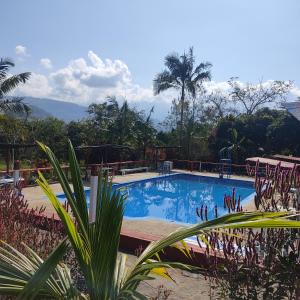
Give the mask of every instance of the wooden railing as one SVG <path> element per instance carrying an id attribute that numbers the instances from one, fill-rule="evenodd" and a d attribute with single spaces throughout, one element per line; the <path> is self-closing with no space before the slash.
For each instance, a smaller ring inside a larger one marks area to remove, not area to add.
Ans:
<path id="1" fill-rule="evenodd" d="M 217 162 L 198 161 L 184 160 L 173 160 L 173 167 L 177 169 L 183 169 L 191 171 L 207 172 L 218 173 L 223 166 L 225 167 L 230 165 L 229 164 Z M 244 164 L 230 164 L 231 169 L 231 173 L 239 175 L 247 175 L 246 165 Z"/>
<path id="2" fill-rule="evenodd" d="M 101 167 L 110 169 L 109 170 L 108 174 L 113 176 L 119 174 L 119 170 L 123 168 L 131 168 L 143 166 L 147 166 L 148 162 L 144 160 L 140 160 L 136 161 L 125 161 L 109 163 L 97 164 L 92 164 L 85 167 L 81 167 L 83 177 L 87 180 L 89 179 L 89 170 L 94 166 L 100 169 Z M 48 181 L 52 183 L 57 182 L 57 178 L 53 169 L 50 165 L 49 167 L 31 168 L 20 169 L 20 177 L 24 179 L 24 186 L 29 186 L 36 185 L 36 180 L 38 177 L 38 172 L 42 173 Z M 69 165 L 61 165 L 62 170 L 63 170 L 68 178 L 70 178 Z M 0 171 L 0 177 L 7 175 L 13 176 L 13 170 L 9 170 L 9 172 L 4 171 Z"/>
<path id="3" fill-rule="evenodd" d="M 145 160 L 140 160 L 136 161 L 125 161 L 108 163 L 98 164 L 92 164 L 88 165 L 87 169 L 91 169 L 93 167 L 97 167 L 98 169 L 103 168 L 110 168 L 109 172 L 107 172 L 111 175 L 117 175 L 120 170 L 124 168 L 132 168 L 137 167 L 148 166 L 149 162 Z"/>
<path id="4" fill-rule="evenodd" d="M 52 167 L 43 167 L 39 168 L 30 168 L 20 169 L 20 177 L 24 179 L 24 182 L 25 186 L 29 186 L 36 185 L 36 180 L 38 177 L 38 172 L 40 172 L 44 175 L 47 180 L 51 182 L 55 182 L 57 181 L 56 176 Z M 61 165 L 62 170 L 64 171 L 67 177 L 68 179 L 69 177 L 69 166 L 67 165 Z M 13 176 L 13 170 L 9 170 L 9 172 L 4 171 L 0 171 L 0 177 L 7 175 Z"/>
<path id="5" fill-rule="evenodd" d="M 145 166 L 149 166 L 149 161 L 143 160 L 138 160 L 136 161 L 122 161 L 109 163 L 97 164 L 91 164 L 86 167 L 82 167 L 82 173 L 83 177 L 87 180 L 89 179 L 90 171 L 93 166 L 97 167 L 97 169 L 103 168 L 107 168 L 108 174 L 113 176 L 119 174 L 121 169 L 126 168 L 132 168 Z M 173 160 L 173 167 L 176 169 L 181 169 L 188 170 L 192 172 L 195 171 L 206 172 L 219 173 L 220 169 L 227 165 L 217 162 L 198 161 L 190 160 Z M 32 168 L 20 169 L 20 177 L 24 178 L 25 186 L 36 185 L 35 181 L 38 177 L 38 172 L 40 172 L 51 182 L 56 182 L 57 180 L 55 173 L 52 167 L 48 166 L 50 167 Z M 231 164 L 231 173 L 239 175 L 247 175 L 246 165 L 240 164 Z M 64 171 L 68 179 L 70 174 L 68 165 L 62 165 L 61 167 Z M 0 171 L 0 178 L 8 173 L 5 171 Z M 13 170 L 10 170 L 8 174 L 9 175 L 13 176 Z"/>

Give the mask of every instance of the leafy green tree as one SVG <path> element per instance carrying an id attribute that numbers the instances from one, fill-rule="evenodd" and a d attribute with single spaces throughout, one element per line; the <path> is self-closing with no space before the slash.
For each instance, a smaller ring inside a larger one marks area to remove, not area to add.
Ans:
<path id="1" fill-rule="evenodd" d="M 137 143 L 143 150 L 143 159 L 145 159 L 146 149 L 148 146 L 152 146 L 155 144 L 156 140 L 156 129 L 155 129 L 151 120 L 151 116 L 154 110 L 153 106 L 147 117 L 144 113 L 139 113 L 139 117 L 137 121 L 136 120 L 137 136 Z"/>
<path id="2" fill-rule="evenodd" d="M 275 154 L 290 154 L 299 155 L 300 151 L 299 145 L 297 137 L 300 132 L 300 122 L 282 110 L 271 110 L 267 108 L 264 108 L 251 115 L 244 114 L 237 116 L 231 115 L 221 119 L 211 133 L 209 139 L 209 147 L 215 161 L 218 159 L 218 152 L 221 148 L 230 146 L 231 143 L 236 144 L 233 140 L 232 132 L 236 131 L 238 137 L 237 141 L 244 137 L 244 140 L 240 149 L 238 159 L 236 156 L 236 162 L 243 163 L 247 157 L 254 156 L 260 156 L 264 154 L 268 155 Z"/>
<path id="3" fill-rule="evenodd" d="M 30 138 L 30 132 L 28 128 L 23 120 L 16 119 L 8 115 L 0 115 L 0 142 L 3 143 L 26 143 Z"/>
<path id="4" fill-rule="evenodd" d="M 189 96 L 195 98 L 197 90 L 201 87 L 202 82 L 206 80 L 210 80 L 211 76 L 210 70 L 211 66 L 211 63 L 205 62 L 195 66 L 195 57 L 193 52 L 193 48 L 190 48 L 188 53 L 184 53 L 184 54 L 180 56 L 176 53 L 167 55 L 165 61 L 166 70 L 160 73 L 158 73 L 154 79 L 153 86 L 155 96 L 156 95 L 164 91 L 169 89 L 173 89 L 180 90 L 180 144 L 182 144 L 183 127 L 184 119 L 184 109 L 185 103 L 188 99 Z"/>
<path id="5" fill-rule="evenodd" d="M 31 133 L 31 137 L 32 141 L 38 140 L 48 144 L 52 147 L 57 155 L 61 159 L 65 159 L 66 157 L 67 135 L 67 129 L 66 125 L 63 121 L 53 117 L 49 117 L 49 118 L 37 120 L 30 121 L 27 126 L 30 127 Z"/>
<path id="6" fill-rule="evenodd" d="M 119 114 L 120 108 L 115 96 L 107 97 L 105 102 L 99 104 L 93 103 L 88 107 L 88 112 L 90 115 L 90 121 L 94 124 L 94 129 L 97 133 L 97 140 L 95 140 L 95 144 L 104 144 L 115 139 L 111 135 L 110 130 L 117 118 Z"/>
<path id="7" fill-rule="evenodd" d="M 79 146 L 88 145 L 93 145 L 97 144 L 98 132 L 97 132 L 93 121 L 89 119 L 85 120 L 77 121 L 72 121 L 68 124 L 66 125 L 67 127 L 67 133 L 68 137 L 72 142 L 73 145 L 77 147 Z"/>
<path id="8" fill-rule="evenodd" d="M 300 137 L 300 122 L 295 118 L 287 113 L 282 112 L 278 117 L 274 118 L 272 124 L 269 125 L 267 129 L 266 136 L 270 152 L 276 153 L 280 153 L 286 155 L 292 155 L 299 156 L 300 152 L 299 135 Z"/>
<path id="9" fill-rule="evenodd" d="M 8 97 L 8 94 L 12 91 L 21 83 L 25 83 L 29 78 L 31 73 L 27 72 L 9 76 L 9 72 L 10 68 L 15 66 L 12 60 L 5 58 L 1 58 L 0 61 L 0 111 L 5 113 L 9 112 L 24 113 L 28 114 L 29 110 L 30 110 L 28 106 L 22 102 L 23 99 L 19 97 Z"/>
<path id="10" fill-rule="evenodd" d="M 233 129 L 230 129 L 231 136 L 231 140 L 229 142 L 229 150 L 231 151 L 232 155 L 235 159 L 237 162 L 238 160 L 238 156 L 240 151 L 245 149 L 243 147 L 244 140 L 245 142 L 245 137 L 239 137 L 237 130 L 235 128 L 231 128 Z"/>
<path id="11" fill-rule="evenodd" d="M 144 149 L 145 146 L 151 144 L 155 137 L 155 130 L 151 121 L 152 110 L 146 118 L 145 113 L 130 107 L 127 101 L 124 101 L 120 107 L 115 97 L 108 97 L 106 101 L 100 104 L 91 104 L 88 110 L 90 117 L 89 121 L 94 125 L 94 130 L 100 138 L 96 139 L 97 144 L 103 144 L 107 143 L 124 145 L 139 149 Z"/>
<path id="12" fill-rule="evenodd" d="M 0 115 L 0 143 L 7 143 L 11 144 L 22 143 L 27 143 L 30 139 L 31 134 L 25 121 L 21 119 L 17 119 L 12 117 L 8 114 Z M 13 149 L 11 150 L 7 150 L 7 152 L 2 150 L 0 153 L 2 159 L 6 161 L 7 167 L 12 168 L 14 159 L 16 156 L 20 159 L 30 157 L 30 149 L 22 149 L 22 152 L 18 149 Z M 10 163 L 12 165 L 7 165 Z"/>
<path id="13" fill-rule="evenodd" d="M 136 124 L 137 118 L 137 114 L 131 109 L 130 109 L 127 101 L 124 101 L 117 114 L 115 121 L 112 125 L 111 127 L 112 135 L 115 137 L 117 144 L 123 145 L 124 144 L 129 146 L 134 144 L 134 142 L 136 139 L 136 133 L 134 129 Z"/>

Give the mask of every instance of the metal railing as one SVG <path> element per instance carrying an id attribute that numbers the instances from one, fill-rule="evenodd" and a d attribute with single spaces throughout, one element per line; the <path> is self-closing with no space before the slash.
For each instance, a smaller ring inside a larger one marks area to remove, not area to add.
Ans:
<path id="1" fill-rule="evenodd" d="M 229 164 L 217 162 L 198 161 L 182 160 L 173 160 L 175 170 L 176 169 L 181 169 L 188 170 L 192 172 L 194 171 L 205 172 L 219 173 L 220 169 L 225 166 L 225 167 L 230 165 Z M 247 171 L 246 166 L 245 164 L 230 164 L 232 174 L 241 175 L 247 175 Z"/>

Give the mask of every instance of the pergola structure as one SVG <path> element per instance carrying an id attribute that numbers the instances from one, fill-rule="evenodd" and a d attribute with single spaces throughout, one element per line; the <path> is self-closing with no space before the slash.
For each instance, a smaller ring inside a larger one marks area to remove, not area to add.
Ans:
<path id="1" fill-rule="evenodd" d="M 300 165 L 300 164 L 290 162 L 276 159 L 265 158 L 261 157 L 250 157 L 252 158 L 247 158 L 246 161 L 248 163 L 256 163 L 258 162 L 264 165 L 269 165 L 275 167 L 280 163 L 280 165 L 282 168 L 289 169 L 293 169 L 296 164 L 296 167 L 299 171 Z"/>
<path id="2" fill-rule="evenodd" d="M 158 165 L 158 161 L 161 160 L 172 159 L 174 158 L 170 157 L 170 154 L 175 151 L 183 149 L 182 148 L 182 146 L 161 146 L 157 145 L 153 147 L 154 151 L 155 163 L 157 169 Z"/>
<path id="3" fill-rule="evenodd" d="M 293 163 L 300 164 L 300 157 L 290 156 L 276 154 L 276 155 L 271 156 L 272 159 L 275 159 L 284 161 Z"/>
<path id="4" fill-rule="evenodd" d="M 116 151 L 120 152 L 125 150 L 134 151 L 135 149 L 125 145 L 111 144 L 103 144 L 101 145 L 85 145 L 76 147 L 75 150 L 80 151 L 86 151 L 86 156 L 85 156 L 87 165 L 89 162 L 89 158 L 92 154 L 93 150 L 98 152 L 99 163 L 104 162 L 102 163 L 107 163 L 108 161 L 108 156 L 112 151 Z"/>
<path id="5" fill-rule="evenodd" d="M 37 144 L 29 144 L 11 143 L 0 143 L 0 150 L 2 150 L 5 152 L 4 155 L 6 163 L 6 172 L 9 173 L 10 167 L 12 165 L 13 165 L 15 158 L 15 150 L 24 149 L 30 148 L 37 147 Z"/>

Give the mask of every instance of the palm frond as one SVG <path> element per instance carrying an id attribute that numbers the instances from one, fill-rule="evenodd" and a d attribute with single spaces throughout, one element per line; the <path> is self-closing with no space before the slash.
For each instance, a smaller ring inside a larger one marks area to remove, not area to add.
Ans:
<path id="1" fill-rule="evenodd" d="M 107 177 L 103 179 L 100 175 L 99 177 L 96 210 L 96 218 L 94 224 L 91 225 L 90 230 L 90 237 L 92 248 L 92 255 L 94 262 L 93 268 L 98 294 L 96 295 L 99 299 L 103 297 L 110 296 L 111 293 L 115 294 L 117 288 L 117 284 L 115 281 L 115 270 L 117 263 L 117 259 L 119 247 L 120 235 L 124 211 L 124 204 L 126 196 L 121 194 L 119 190 L 112 190 L 112 183 Z"/>
<path id="2" fill-rule="evenodd" d="M 66 241 L 63 241 L 50 255 L 45 262 L 31 249 L 24 244 L 26 255 L 22 254 L 17 250 L 3 242 L 2 241 L 3 246 L 0 247 L 0 295 L 18 295 L 18 299 L 33 299 L 33 297 L 59 299 L 87 299 L 75 287 L 71 278 L 70 271 L 66 265 L 59 263 L 66 250 Z"/>
<path id="3" fill-rule="evenodd" d="M 209 62 L 204 62 L 200 63 L 196 68 L 195 67 L 194 74 L 200 74 L 206 71 L 212 67 L 212 64 Z"/>
<path id="4" fill-rule="evenodd" d="M 61 168 L 58 160 L 50 148 L 43 144 L 39 142 L 38 143 L 42 151 L 44 151 L 48 158 L 56 174 L 70 206 L 73 214 L 76 220 L 79 227 L 81 234 L 86 241 L 87 237 L 87 229 L 83 214 L 85 214 L 85 211 L 80 211 L 78 206 L 77 201 L 70 186 L 66 175 Z M 37 181 L 45 184 L 42 186 L 45 187 L 45 191 L 49 191 L 51 190 L 45 179 L 41 176 L 42 181 Z M 51 194 L 52 199 L 56 198 L 53 192 Z M 78 179 L 76 184 L 83 184 Z M 70 165 L 72 166 L 76 164 L 71 162 Z M 73 147 L 70 143 L 68 147 Z M 75 158 L 70 158 L 71 160 Z M 56 199 L 58 203 L 60 202 Z"/>
<path id="5" fill-rule="evenodd" d="M 287 219 L 287 217 L 291 215 L 287 212 L 252 212 L 248 213 L 242 212 L 244 213 L 236 213 L 220 217 L 214 220 L 205 222 L 186 228 L 181 228 L 162 239 L 151 243 L 143 252 L 137 260 L 134 266 L 132 267 L 131 272 L 127 272 L 127 276 L 124 282 L 124 287 L 127 287 L 127 281 L 134 281 L 135 276 L 141 272 L 142 272 L 144 264 L 149 264 L 149 269 L 151 269 L 152 262 L 148 263 L 150 259 L 162 251 L 167 247 L 175 244 L 189 237 L 198 235 L 204 232 L 219 228 L 300 228 L 300 222 Z M 165 262 L 165 267 L 172 266 L 171 262 Z M 138 278 L 135 281 L 138 285 Z M 189 267 L 184 265 L 181 267 Z M 133 288 L 130 285 L 129 288 Z"/>
<path id="6" fill-rule="evenodd" d="M 122 222 L 124 210 L 124 204 L 125 196 L 121 195 L 119 190 L 112 191 L 112 183 L 106 178 L 99 177 L 96 210 L 96 218 L 94 223 L 88 223 L 88 216 L 87 205 L 82 201 L 86 201 L 83 190 L 83 185 L 80 176 L 80 169 L 71 143 L 69 143 L 70 166 L 74 191 L 74 196 L 69 186 L 66 178 L 61 169 L 58 161 L 52 151 L 44 145 L 40 143 L 39 144 L 46 153 L 54 169 L 65 192 L 74 216 L 75 220 L 78 225 L 78 233 L 74 223 L 69 216 L 58 200 L 48 184 L 41 174 L 38 182 L 50 200 L 64 224 L 67 233 L 79 262 L 82 271 L 86 279 L 87 286 L 92 299 L 110 299 L 111 295 L 115 294 L 119 283 L 115 282 L 115 270 L 117 262 L 118 249 Z"/>
<path id="7" fill-rule="evenodd" d="M 48 197 L 64 225 L 68 237 L 71 243 L 80 263 L 84 266 L 88 265 L 91 261 L 90 252 L 90 247 L 88 242 L 87 233 L 85 232 L 78 232 L 75 224 L 70 215 L 66 211 L 62 205 L 59 201 L 49 185 L 41 173 L 39 173 L 39 178 L 37 181 L 39 185 Z M 81 220 L 80 215 L 76 220 Z"/>
<path id="8" fill-rule="evenodd" d="M 24 72 L 26 73 L 22 73 L 9 77 L 0 83 L 0 98 L 2 97 L 14 89 L 21 83 L 25 83 L 29 78 L 31 74 L 30 72 Z"/>
<path id="9" fill-rule="evenodd" d="M 11 59 L 7 57 L 5 58 L 1 58 L 0 61 L 0 70 L 4 69 L 2 68 L 7 68 L 7 66 L 14 67 L 15 65 L 12 59 Z"/>
<path id="10" fill-rule="evenodd" d="M 211 72 L 209 71 L 205 71 L 207 72 L 203 72 L 197 75 L 196 76 L 193 80 L 193 81 L 195 85 L 200 83 L 200 84 L 204 81 L 210 81 L 211 79 Z"/>
<path id="11" fill-rule="evenodd" d="M 193 98 L 197 95 L 196 94 L 197 84 L 196 84 L 192 81 L 191 80 L 187 80 L 186 83 L 186 88 L 189 93 L 190 93 Z"/>
<path id="12" fill-rule="evenodd" d="M 157 74 L 153 82 L 153 86 L 154 94 L 157 95 L 162 92 L 170 88 L 178 88 L 179 86 L 179 85 L 176 78 L 168 71 L 164 71 L 158 74 Z"/>
<path id="13" fill-rule="evenodd" d="M 179 70 L 181 63 L 179 55 L 177 53 L 173 53 L 168 55 L 165 57 L 165 63 L 164 61 L 165 66 L 169 69 L 170 73 L 175 74 L 177 74 Z"/>
<path id="14" fill-rule="evenodd" d="M 0 96 L 0 111 L 7 113 L 11 113 L 22 114 L 28 115 L 30 113 L 31 109 L 28 105 L 23 102 L 23 98 L 19 97 L 11 97 L 7 99 L 6 98 L 2 98 L 2 100 Z"/>
<path id="15" fill-rule="evenodd" d="M 14 65 L 13 61 L 9 58 L 1 58 L 0 61 L 0 82 L 5 78 L 7 77 L 7 73 L 10 67 L 14 67 Z"/>

